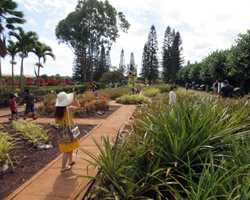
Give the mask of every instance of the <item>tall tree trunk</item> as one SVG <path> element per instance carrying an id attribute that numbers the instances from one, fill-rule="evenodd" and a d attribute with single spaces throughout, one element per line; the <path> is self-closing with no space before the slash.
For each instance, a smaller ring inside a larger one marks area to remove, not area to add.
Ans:
<path id="1" fill-rule="evenodd" d="M 40 89 L 40 66 L 38 66 L 38 89 Z"/>
<path id="2" fill-rule="evenodd" d="M 84 51 L 84 56 L 82 53 L 80 61 L 81 63 L 81 65 L 83 76 L 83 82 L 86 83 L 87 81 L 87 53 L 85 48 Z"/>
<path id="3" fill-rule="evenodd" d="M 39 58 L 38 71 L 38 89 L 40 89 L 40 58 Z"/>
<path id="4" fill-rule="evenodd" d="M 23 90 L 23 62 L 24 58 L 21 59 L 21 64 L 20 77 L 20 90 Z"/>
<path id="5" fill-rule="evenodd" d="M 0 58 L 0 91 L 3 91 L 2 78 L 1 64 L 1 56 Z"/>
<path id="6" fill-rule="evenodd" d="M 14 57 L 12 57 L 12 90 L 14 90 L 14 62 L 13 64 L 14 60 Z"/>
<path id="7" fill-rule="evenodd" d="M 93 83 L 93 46 L 94 46 L 92 42 L 91 46 L 90 55 L 90 69 L 91 67 L 90 72 L 90 80 L 92 86 Z"/>

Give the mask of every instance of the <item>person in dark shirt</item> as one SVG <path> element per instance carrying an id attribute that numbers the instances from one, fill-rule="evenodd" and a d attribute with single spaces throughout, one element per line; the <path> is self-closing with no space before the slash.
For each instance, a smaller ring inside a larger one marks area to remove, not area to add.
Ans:
<path id="1" fill-rule="evenodd" d="M 37 119 L 34 107 L 34 97 L 33 95 L 29 93 L 29 90 L 25 90 L 25 94 L 23 98 L 19 101 L 18 106 L 23 100 L 27 103 L 26 104 L 25 114 L 23 118 L 25 121 L 27 114 L 28 116 L 29 112 L 32 112 L 33 118 L 33 119 Z"/>
<path id="2" fill-rule="evenodd" d="M 218 80 L 215 80 L 217 81 L 213 84 L 214 94 L 217 95 L 218 93 Z"/>
<path id="3" fill-rule="evenodd" d="M 223 86 L 219 92 L 219 94 L 222 94 L 222 97 L 225 98 L 233 98 L 234 90 L 233 86 L 231 84 L 230 86 L 228 80 L 226 80 L 223 82 L 224 88 Z"/>
<path id="4" fill-rule="evenodd" d="M 93 89 L 93 93 L 96 97 L 96 99 L 100 99 L 99 98 L 97 91 L 98 87 L 97 89 L 97 86 L 95 81 L 92 87 Z"/>

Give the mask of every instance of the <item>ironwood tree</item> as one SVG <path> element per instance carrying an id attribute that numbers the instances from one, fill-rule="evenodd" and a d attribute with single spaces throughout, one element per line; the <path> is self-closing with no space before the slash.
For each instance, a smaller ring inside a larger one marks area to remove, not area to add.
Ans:
<path id="1" fill-rule="evenodd" d="M 141 78 L 142 77 L 144 81 L 144 83 L 149 74 L 147 73 L 149 73 L 148 64 L 148 57 L 147 44 L 145 43 L 143 50 L 142 57 L 142 61 L 141 66 L 142 66 L 140 74 Z"/>
<path id="2" fill-rule="evenodd" d="M 162 64 L 163 72 L 162 70 L 163 79 L 168 83 L 172 82 L 175 83 L 177 79 L 177 74 L 178 72 L 181 68 L 184 62 L 183 52 L 182 41 L 180 33 L 177 31 L 175 34 L 175 29 L 171 30 L 170 26 L 169 25 L 166 29 L 164 36 L 163 44 L 162 49 Z"/>
<path id="3" fill-rule="evenodd" d="M 148 52 L 143 53 L 143 57 L 144 61 L 141 62 L 147 64 L 143 66 L 148 68 L 142 70 L 144 74 L 144 78 L 147 78 L 149 82 L 150 85 L 151 83 L 151 82 L 156 80 L 158 78 L 159 72 L 158 68 L 159 68 L 158 56 L 157 55 L 158 47 L 157 36 L 156 31 L 154 25 L 152 25 L 149 32 L 148 36 L 148 40 L 146 44 L 146 51 Z M 147 72 L 147 73 L 144 72 L 148 71 Z M 144 48 L 145 50 L 145 47 Z"/>
<path id="4" fill-rule="evenodd" d="M 120 57 L 119 68 L 119 70 L 123 73 L 124 73 L 126 69 L 125 60 L 124 50 L 122 49 Z"/>

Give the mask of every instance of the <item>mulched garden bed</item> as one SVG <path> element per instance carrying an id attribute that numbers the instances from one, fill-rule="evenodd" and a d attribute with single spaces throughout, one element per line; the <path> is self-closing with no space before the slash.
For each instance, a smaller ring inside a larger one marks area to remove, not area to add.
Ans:
<path id="1" fill-rule="evenodd" d="M 49 124 L 41 124 L 44 129 L 49 131 L 53 137 L 51 143 L 53 146 L 53 148 L 44 150 L 37 151 L 32 145 L 28 145 L 25 140 L 20 140 L 15 146 L 14 152 L 11 152 L 12 160 L 14 163 L 15 171 L 12 170 L 11 165 L 5 173 L 0 172 L 0 200 L 4 199 L 38 172 L 43 168 L 49 163 L 61 154 L 57 142 L 58 135 L 58 131 Z M 110 109 L 106 111 L 102 114 L 97 114 L 89 115 L 87 119 L 105 119 L 118 109 L 121 106 L 110 106 Z M 91 124 L 78 124 L 79 129 L 81 130 L 83 129 L 88 132 L 92 130 L 96 125 Z M 12 126 L 5 126 L 5 131 L 12 135 L 16 133 Z M 80 137 L 77 138 L 80 139 L 85 135 L 84 131 L 81 131 Z M 11 121 L 3 124 L 11 125 Z M 18 115 L 21 117 L 21 113 Z"/>
<path id="2" fill-rule="evenodd" d="M 0 172 L 0 199 L 4 199 L 9 195 L 16 189 L 23 184 L 43 168 L 49 163 L 61 154 L 57 142 L 58 135 L 58 131 L 49 124 L 41 124 L 45 130 L 49 130 L 52 136 L 51 144 L 52 144 L 54 148 L 37 151 L 32 145 L 27 144 L 25 140 L 19 140 L 11 154 L 14 165 L 15 171 L 12 170 L 11 166 L 8 167 L 10 168 L 4 172 L 6 173 Z M 89 132 L 97 125 L 80 124 L 78 125 L 81 131 L 83 129 Z M 5 126 L 8 133 L 12 135 L 17 132 L 10 126 Z M 83 137 L 86 133 L 82 131 L 80 135 L 79 139 Z M 4 124 L 10 124 L 10 122 Z"/>

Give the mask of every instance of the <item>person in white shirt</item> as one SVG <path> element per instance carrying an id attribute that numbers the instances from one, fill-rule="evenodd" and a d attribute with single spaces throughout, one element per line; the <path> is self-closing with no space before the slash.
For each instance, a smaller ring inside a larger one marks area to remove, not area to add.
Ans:
<path id="1" fill-rule="evenodd" d="M 175 91 L 178 89 L 176 85 L 175 86 L 171 86 L 170 90 L 170 94 L 168 95 L 170 95 L 169 102 L 170 105 L 174 102 L 176 101 L 176 96 Z"/>

